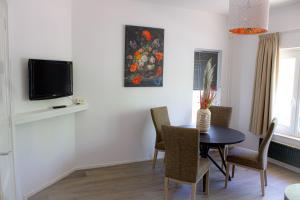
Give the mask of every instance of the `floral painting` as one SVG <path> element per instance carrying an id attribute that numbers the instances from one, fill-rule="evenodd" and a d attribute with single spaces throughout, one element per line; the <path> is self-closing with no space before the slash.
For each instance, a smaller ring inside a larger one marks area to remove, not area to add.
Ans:
<path id="1" fill-rule="evenodd" d="M 164 49 L 164 30 L 162 29 L 145 27 L 133 26 L 128 26 L 128 24 L 125 28 L 125 76 L 124 83 L 125 87 L 163 87 L 163 71 Z"/>

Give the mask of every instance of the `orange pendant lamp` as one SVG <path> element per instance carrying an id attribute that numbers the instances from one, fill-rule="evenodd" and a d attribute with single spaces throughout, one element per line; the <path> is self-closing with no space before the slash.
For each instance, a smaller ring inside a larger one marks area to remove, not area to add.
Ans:
<path id="1" fill-rule="evenodd" d="M 230 0 L 229 11 L 229 30 L 231 33 L 244 35 L 265 33 L 268 32 L 269 14 L 269 0 Z"/>

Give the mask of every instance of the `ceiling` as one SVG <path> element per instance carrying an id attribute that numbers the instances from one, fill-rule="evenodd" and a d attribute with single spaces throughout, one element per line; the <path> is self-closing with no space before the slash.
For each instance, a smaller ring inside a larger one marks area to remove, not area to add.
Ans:
<path id="1" fill-rule="evenodd" d="M 167 5 L 172 6 L 177 6 L 189 9 L 205 10 L 209 12 L 212 12 L 224 14 L 228 13 L 229 7 L 229 0 L 140 0 L 138 1 L 150 2 L 154 3 Z M 277 7 L 284 6 L 296 3 L 300 3 L 300 0 L 269 0 L 271 5 L 271 7 Z"/>

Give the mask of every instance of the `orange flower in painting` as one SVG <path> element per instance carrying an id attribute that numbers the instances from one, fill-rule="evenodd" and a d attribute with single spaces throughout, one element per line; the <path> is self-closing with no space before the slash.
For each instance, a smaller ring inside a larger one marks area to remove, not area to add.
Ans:
<path id="1" fill-rule="evenodd" d="M 156 76 L 161 76 L 163 71 L 162 68 L 163 67 L 158 67 L 156 70 Z"/>
<path id="2" fill-rule="evenodd" d="M 138 68 L 138 64 L 137 63 L 133 63 L 130 67 L 130 72 L 136 72 Z"/>
<path id="3" fill-rule="evenodd" d="M 144 30 L 142 33 L 142 34 L 148 42 L 149 41 L 153 38 L 152 37 L 151 34 L 148 30 Z"/>
<path id="4" fill-rule="evenodd" d="M 158 62 L 160 62 L 163 58 L 163 53 L 159 52 L 155 53 L 155 56 Z"/>
<path id="5" fill-rule="evenodd" d="M 142 77 L 138 75 L 139 76 L 135 76 L 132 80 L 132 83 L 135 85 L 139 85 L 141 83 L 142 79 Z"/>
<path id="6" fill-rule="evenodd" d="M 142 56 L 140 52 L 138 51 L 137 51 L 134 53 L 135 57 L 136 60 L 140 60 Z"/>

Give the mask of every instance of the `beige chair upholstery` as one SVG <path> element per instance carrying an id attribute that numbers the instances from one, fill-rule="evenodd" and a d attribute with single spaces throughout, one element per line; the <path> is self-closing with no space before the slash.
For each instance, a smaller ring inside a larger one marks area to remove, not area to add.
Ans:
<path id="1" fill-rule="evenodd" d="M 205 175 L 206 186 L 205 190 L 208 194 L 209 186 L 209 168 L 210 164 L 209 160 L 205 159 L 199 158 L 199 130 L 195 129 L 184 128 L 168 126 L 162 126 L 163 133 L 166 149 L 166 156 L 165 179 L 165 199 L 169 198 L 168 197 L 168 185 L 169 181 L 174 181 L 178 183 L 192 184 L 192 199 L 195 200 L 196 198 L 196 185 Z"/>
<path id="2" fill-rule="evenodd" d="M 165 146 L 164 141 L 162 135 L 162 125 L 170 125 L 170 122 L 168 114 L 168 110 L 166 106 L 162 107 L 152 108 L 149 110 L 151 111 L 151 115 L 154 125 L 156 132 L 156 137 L 154 154 L 153 163 L 153 168 L 155 168 L 157 157 L 159 151 L 165 151 Z"/>
<path id="3" fill-rule="evenodd" d="M 230 107 L 214 106 L 212 106 L 209 108 L 211 112 L 211 124 L 216 126 L 220 126 L 228 128 L 230 124 L 232 111 L 232 108 Z"/>
<path id="4" fill-rule="evenodd" d="M 235 147 L 231 150 L 229 150 L 229 152 L 227 156 L 227 161 L 228 163 L 226 175 L 225 188 L 227 187 L 227 184 L 229 176 L 229 169 L 231 164 L 234 168 L 234 166 L 237 165 L 244 167 L 253 169 L 259 171 L 260 171 L 261 183 L 262 194 L 264 197 L 264 186 L 267 186 L 267 163 L 268 151 L 272 136 L 277 123 L 277 119 L 273 119 L 268 129 L 268 131 L 266 135 L 263 139 L 257 152 L 252 150 L 239 147 Z"/>

